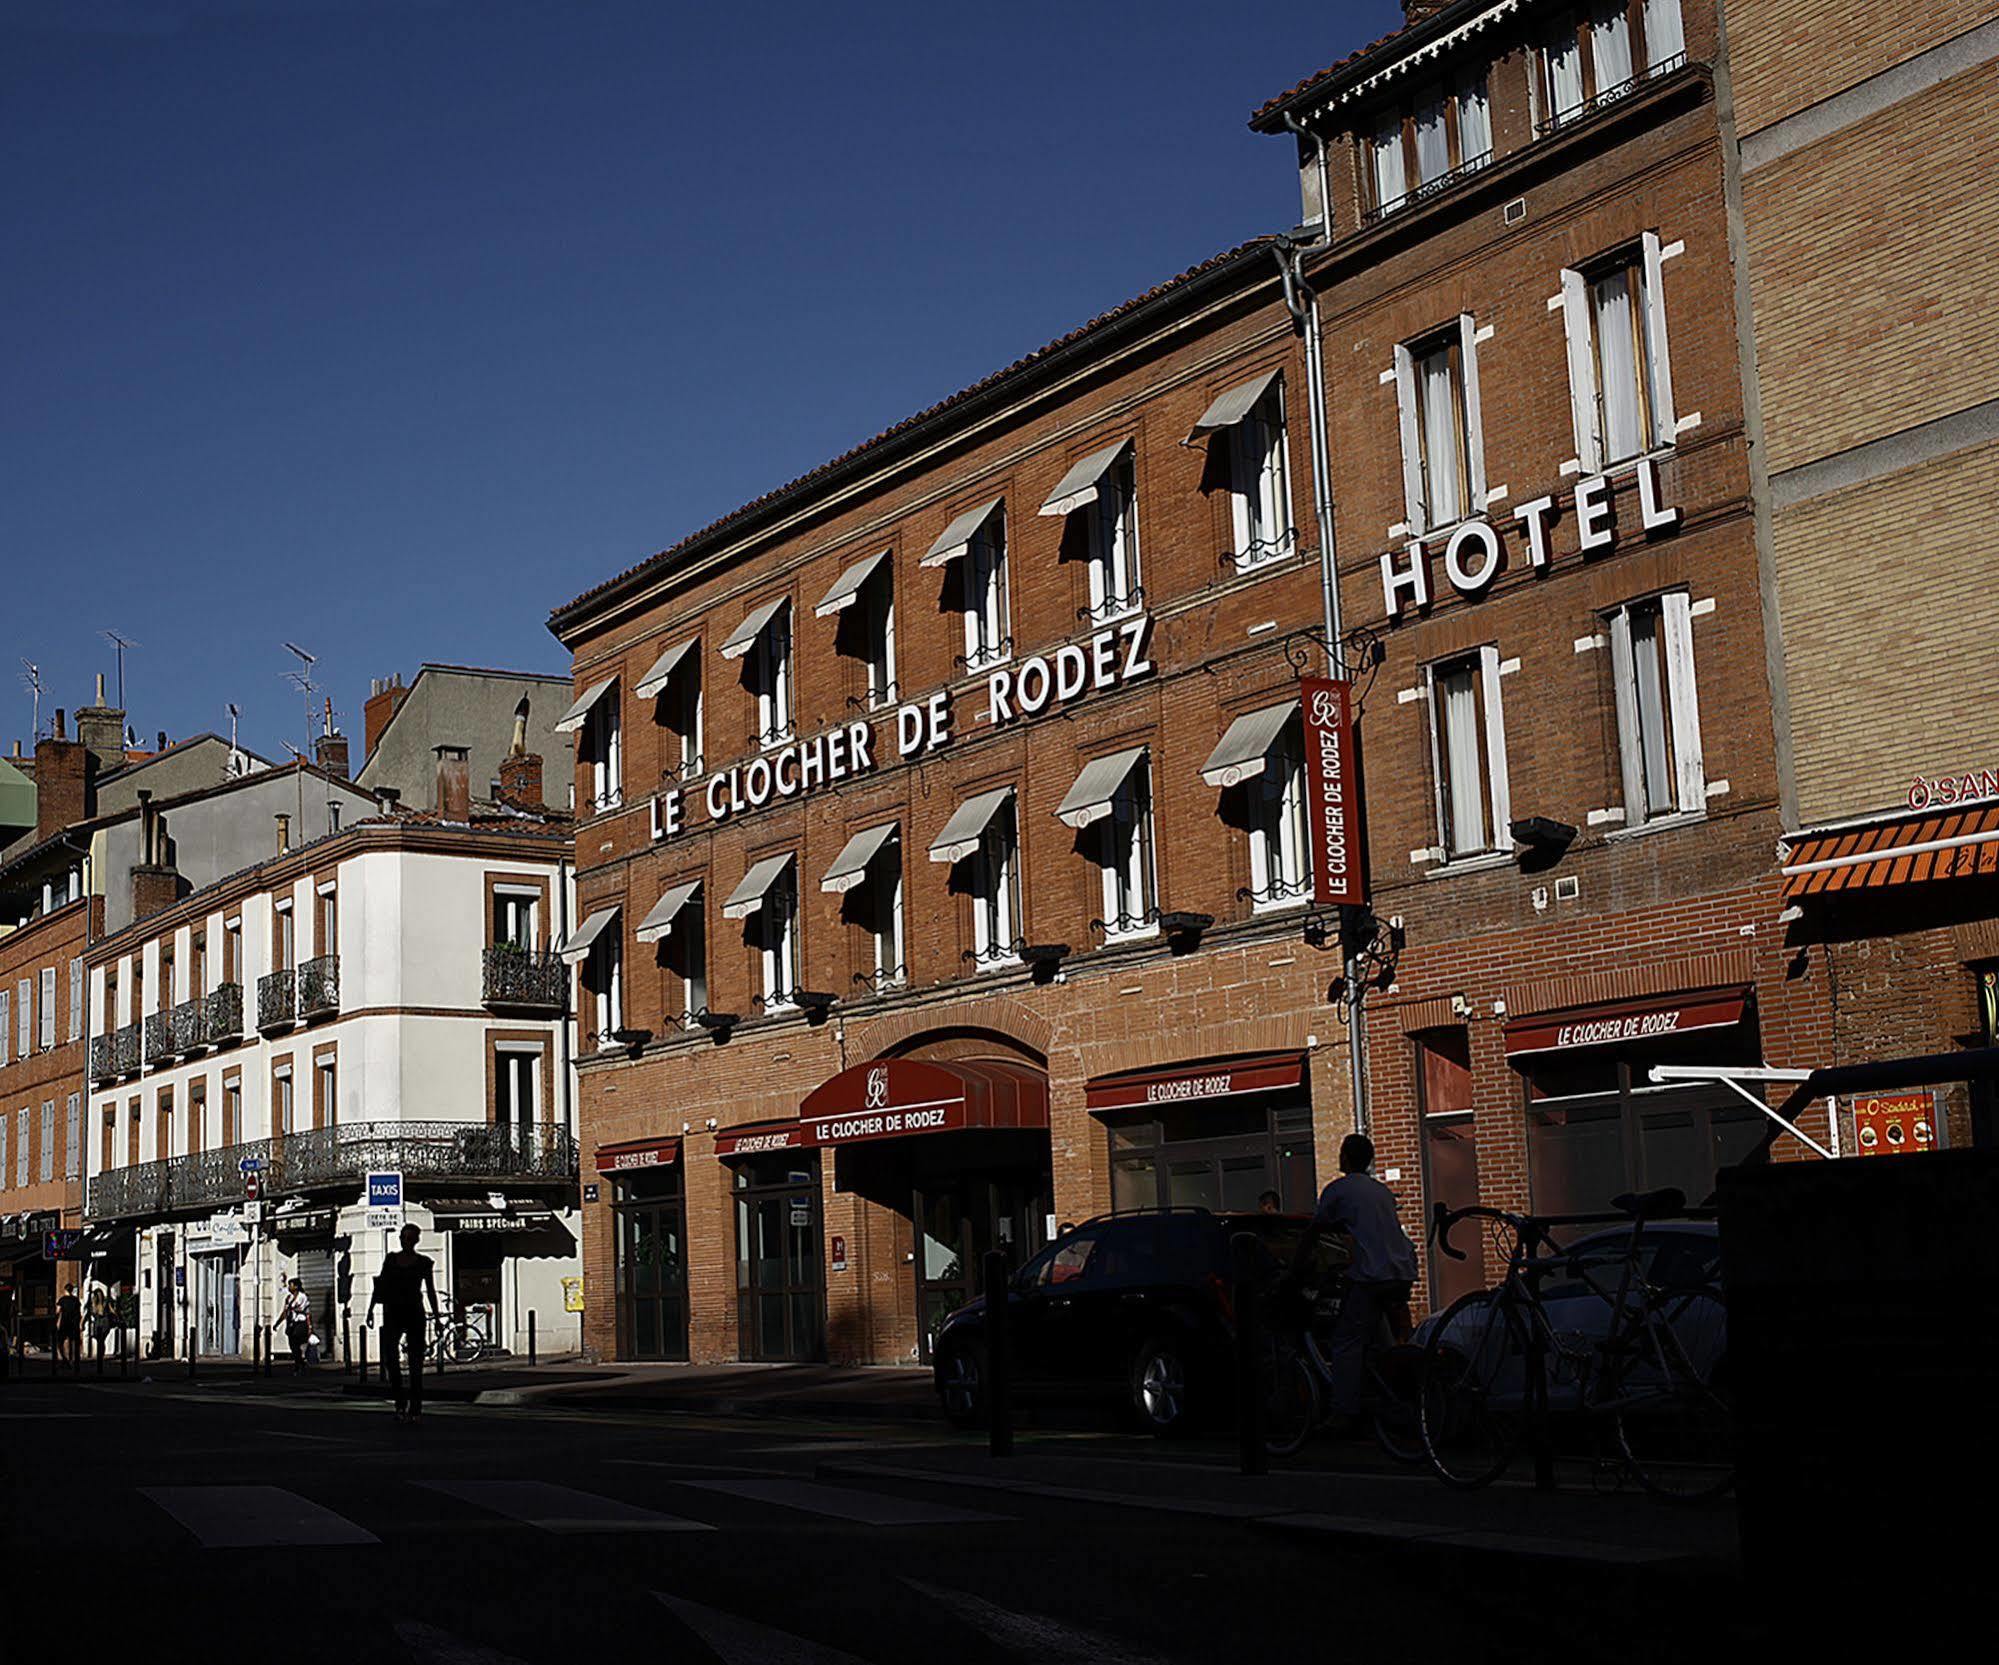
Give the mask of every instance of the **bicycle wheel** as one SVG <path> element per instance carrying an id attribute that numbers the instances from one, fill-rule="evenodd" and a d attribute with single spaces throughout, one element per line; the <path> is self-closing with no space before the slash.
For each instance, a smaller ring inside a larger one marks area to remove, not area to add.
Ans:
<path id="1" fill-rule="evenodd" d="M 1373 1351 L 1367 1360 L 1373 1403 L 1373 1429 L 1377 1444 L 1392 1460 L 1408 1466 L 1424 1462 L 1428 1456 L 1422 1433 L 1419 1390 L 1424 1352 L 1412 1345 L 1402 1344 Z"/>
<path id="2" fill-rule="evenodd" d="M 444 1345 L 448 1347 L 451 1362 L 463 1364 L 474 1362 L 482 1352 L 482 1346 L 469 1325 L 461 1323 L 453 1326 L 448 1332 Z"/>
<path id="3" fill-rule="evenodd" d="M 1466 1489 L 1486 1485 L 1505 1470 L 1520 1442 L 1524 1425 L 1526 1371 L 1524 1355 L 1510 1310 L 1498 1303 L 1496 1290 L 1466 1294 L 1446 1311 L 1425 1344 L 1418 1388 L 1418 1411 L 1423 1447 L 1434 1471 L 1446 1484 Z"/>
<path id="4" fill-rule="evenodd" d="M 1294 1453 L 1304 1445 L 1320 1418 L 1321 1404 L 1319 1388 L 1312 1367 L 1298 1351 L 1284 1347 L 1268 1361 L 1263 1381 L 1263 1444 L 1269 1454 L 1283 1457 Z"/>
<path id="5" fill-rule="evenodd" d="M 1672 1501 L 1697 1501 L 1722 1494 L 1734 1481 L 1733 1416 L 1726 1383 L 1726 1311 L 1718 1288 L 1669 1294 L 1646 1307 L 1638 1321 L 1642 1326 L 1614 1370 L 1609 1398 L 1616 1404 L 1615 1427 L 1622 1456 L 1633 1477 L 1651 1494 Z"/>

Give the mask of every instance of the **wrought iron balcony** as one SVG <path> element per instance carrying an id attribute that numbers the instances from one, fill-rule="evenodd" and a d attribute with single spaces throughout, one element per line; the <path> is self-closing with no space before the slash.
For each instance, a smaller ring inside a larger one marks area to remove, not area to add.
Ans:
<path id="1" fill-rule="evenodd" d="M 148 1062 L 170 1057 L 174 1053 L 172 1013 L 166 1009 L 147 1015 L 144 1021 L 144 1044 L 143 1059 Z"/>
<path id="2" fill-rule="evenodd" d="M 243 1028 L 243 990 L 239 983 L 222 983 L 204 997 L 201 1024 L 202 1039 L 208 1044 L 218 1045 L 240 1038 Z"/>
<path id="3" fill-rule="evenodd" d="M 114 1036 L 98 1035 L 91 1038 L 89 1044 L 89 1071 L 92 1081 L 102 1081 L 113 1079 L 118 1072 L 114 1059 Z"/>
<path id="4" fill-rule="evenodd" d="M 455 1122 L 382 1122 L 331 1126 L 110 1170 L 89 1180 L 86 1215 L 94 1221 L 141 1218 L 227 1207 L 244 1200 L 243 1158 L 261 1160 L 260 1191 L 265 1199 L 346 1186 L 357 1195 L 369 1171 L 401 1171 L 407 1180 L 453 1182 L 506 1180 L 574 1183 L 577 1171 L 577 1142 L 559 1127 Z"/>
<path id="5" fill-rule="evenodd" d="M 207 1043 L 202 1026 L 203 1002 L 197 997 L 174 1006 L 171 1016 L 171 1051 L 178 1055 L 190 1054 Z"/>
<path id="6" fill-rule="evenodd" d="M 135 1022 L 116 1030 L 111 1037 L 111 1067 L 115 1074 L 132 1075 L 140 1071 L 142 1059 L 142 1026 Z"/>
<path id="7" fill-rule="evenodd" d="M 524 949 L 510 944 L 498 944 L 483 950 L 483 1003 L 490 1007 L 558 1013 L 565 1008 L 569 970 L 557 954 Z"/>
<path id="8" fill-rule="evenodd" d="M 299 1018 L 306 1020 L 337 1014 L 340 1006 L 339 964 L 338 955 L 326 955 L 306 962 L 297 969 Z"/>
<path id="9" fill-rule="evenodd" d="M 288 969 L 269 973 L 258 980 L 258 1027 L 261 1032 L 289 1027 L 296 1019 L 296 972 Z"/>

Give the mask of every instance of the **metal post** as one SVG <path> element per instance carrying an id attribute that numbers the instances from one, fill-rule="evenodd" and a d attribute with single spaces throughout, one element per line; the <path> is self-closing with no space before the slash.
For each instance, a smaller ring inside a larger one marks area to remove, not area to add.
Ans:
<path id="1" fill-rule="evenodd" d="M 190 1319 L 186 1324 L 185 1331 L 187 1358 L 187 1374 L 190 1381 L 197 1378 L 197 1336 L 194 1322 Z"/>
<path id="2" fill-rule="evenodd" d="M 368 1330 L 365 1325 L 359 1333 L 358 1368 L 357 1384 L 365 1387 L 368 1377 Z"/>
<path id="3" fill-rule="evenodd" d="M 992 1250 L 985 1255 L 983 1274 L 985 1303 L 987 1354 L 986 1392 L 988 1405 L 989 1454 L 996 1457 L 1010 1456 L 1013 1448 L 1012 1409 L 1010 1395 L 1011 1362 L 1010 1319 L 1007 1302 L 1008 1272 L 1006 1257 L 1001 1250 Z"/>
<path id="4" fill-rule="evenodd" d="M 1232 1239 L 1234 1325 L 1239 1471 L 1248 1476 L 1268 1473 L 1268 1455 L 1264 1441 L 1263 1395 L 1260 1389 L 1258 1363 L 1262 1339 L 1255 1262 L 1261 1246 L 1250 1233 L 1237 1233 Z"/>
<path id="5" fill-rule="evenodd" d="M 343 1374 L 352 1374 L 350 1309 L 343 1305 L 341 1315 L 341 1361 Z"/>
<path id="6" fill-rule="evenodd" d="M 104 1331 L 102 1327 L 94 1326 L 95 1331 L 94 1340 L 95 1362 L 95 1373 L 98 1378 L 102 1378 L 104 1371 Z"/>
<path id="7" fill-rule="evenodd" d="M 530 1308 L 527 1315 L 528 1347 L 528 1361 L 530 1368 L 537 1365 L 537 1356 L 536 1311 Z"/>
<path id="8" fill-rule="evenodd" d="M 1528 1357 L 1530 1438 L 1534 1461 L 1535 1488 L 1538 1492 L 1555 1490 L 1555 1479 L 1549 1415 L 1546 1338 L 1541 1324 L 1529 1323 Z"/>

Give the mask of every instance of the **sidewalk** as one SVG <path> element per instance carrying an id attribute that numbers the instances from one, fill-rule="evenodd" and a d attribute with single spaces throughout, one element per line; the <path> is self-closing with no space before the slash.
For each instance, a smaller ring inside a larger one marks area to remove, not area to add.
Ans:
<path id="1" fill-rule="evenodd" d="M 622 1363 L 602 1366 L 575 1365 L 506 1370 L 471 1367 L 426 1376 L 426 1397 L 486 1404 L 609 1411 L 651 1411 L 699 1415 L 822 1417 L 876 1421 L 942 1421 L 928 1369 L 738 1364 L 706 1365 Z"/>

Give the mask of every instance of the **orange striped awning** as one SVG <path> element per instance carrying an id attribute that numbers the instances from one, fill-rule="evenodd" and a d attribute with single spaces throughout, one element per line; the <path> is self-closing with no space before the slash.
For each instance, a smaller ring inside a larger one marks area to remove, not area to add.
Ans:
<path id="1" fill-rule="evenodd" d="M 1953 879 L 1999 876 L 1999 803 L 1988 803 L 1860 827 L 1801 835 L 1791 843 L 1791 857 L 1782 867 L 1785 899 Z"/>

